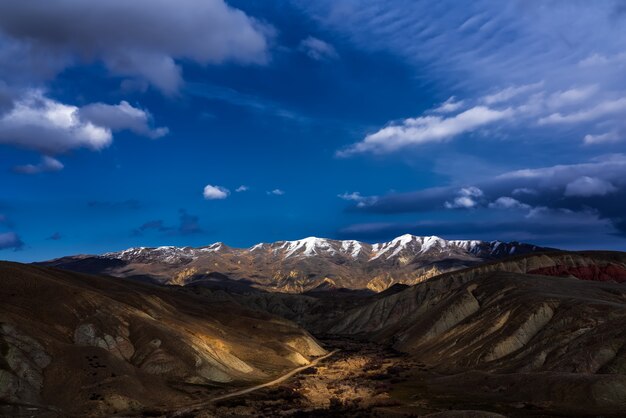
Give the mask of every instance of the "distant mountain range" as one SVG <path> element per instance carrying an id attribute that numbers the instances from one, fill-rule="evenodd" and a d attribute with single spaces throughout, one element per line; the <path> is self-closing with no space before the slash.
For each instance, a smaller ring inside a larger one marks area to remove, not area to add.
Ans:
<path id="1" fill-rule="evenodd" d="M 380 292 L 397 283 L 406 284 L 415 284 L 439 274 L 510 256 L 549 250 L 538 246 L 516 242 L 465 240 L 447 240 L 434 236 L 421 237 L 406 234 L 384 243 L 372 244 L 351 240 L 335 240 L 311 237 L 293 241 L 280 241 L 272 243 L 261 243 L 248 248 L 233 248 L 219 242 L 200 248 L 167 246 L 155 248 L 140 247 L 98 255 L 79 255 L 60 258 L 38 264 L 82 272 L 131 278 L 164 284 L 183 285 L 202 281 L 218 273 L 229 279 L 244 280 L 252 286 L 267 290 L 294 293 L 341 288 L 364 289 Z"/>

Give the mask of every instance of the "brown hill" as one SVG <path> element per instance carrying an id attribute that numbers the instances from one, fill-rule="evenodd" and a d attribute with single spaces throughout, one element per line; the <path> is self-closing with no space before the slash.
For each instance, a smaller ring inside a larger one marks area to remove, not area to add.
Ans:
<path id="1" fill-rule="evenodd" d="M 1 403 L 17 405 L 8 416 L 22 410 L 18 405 L 35 405 L 34 411 L 56 410 L 60 416 L 98 416 L 187 403 L 225 387 L 264 380 L 301 365 L 325 352 L 307 332 L 285 319 L 249 310 L 228 301 L 210 301 L 172 289 L 120 279 L 101 278 L 54 269 L 0 262 L 0 399 Z"/>
<path id="2" fill-rule="evenodd" d="M 569 415 L 588 413 L 618 415 L 626 409 L 626 330 L 623 325 L 626 320 L 626 286 L 618 283 L 626 253 L 582 253 L 518 257 L 512 260 L 439 276 L 392 295 L 371 302 L 348 312 L 339 320 L 335 319 L 329 333 L 337 335 L 349 335 L 392 345 L 396 349 L 409 354 L 432 373 L 417 371 L 402 390 L 413 391 L 426 384 L 430 399 L 470 407 L 483 405 L 517 405 Z M 604 281 L 590 280 L 586 273 L 579 280 L 570 273 L 604 270 Z M 540 270 L 560 274 L 567 270 L 567 277 L 533 274 Z M 533 273 L 506 272 L 505 268 Z"/>

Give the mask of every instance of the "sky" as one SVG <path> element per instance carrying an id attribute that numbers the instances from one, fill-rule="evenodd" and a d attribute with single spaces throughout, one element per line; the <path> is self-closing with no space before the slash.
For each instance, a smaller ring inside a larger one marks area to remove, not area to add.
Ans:
<path id="1" fill-rule="evenodd" d="M 0 259 L 32 262 L 73 254 L 95 254 L 137 246 L 201 246 L 220 241 L 235 247 L 313 236 L 379 242 L 407 233 L 448 238 L 517 241 L 568 249 L 626 249 L 626 2 L 620 0 L 477 0 L 468 3 L 451 0 L 296 0 L 252 2 L 240 0 L 110 0 L 106 2 L 32 0 L 28 2 L 0 1 Z"/>

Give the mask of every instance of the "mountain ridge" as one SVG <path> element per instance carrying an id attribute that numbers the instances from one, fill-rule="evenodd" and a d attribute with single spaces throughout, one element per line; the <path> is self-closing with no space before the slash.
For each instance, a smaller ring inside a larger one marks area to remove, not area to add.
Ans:
<path id="1" fill-rule="evenodd" d="M 99 255 L 85 255 L 64 257 L 39 264 L 83 272 L 123 277 L 133 277 L 165 284 L 184 285 L 206 274 L 219 273 L 236 280 L 249 279 L 258 287 L 266 290 L 293 293 L 302 293 L 316 288 L 329 279 L 333 281 L 338 288 L 367 289 L 380 292 L 396 283 L 414 284 L 432 276 L 515 254 L 524 254 L 548 250 L 535 245 L 516 242 L 469 240 L 448 240 L 435 236 L 417 236 L 406 234 L 387 242 L 371 244 L 354 240 L 339 240 L 311 237 L 290 241 L 279 241 L 271 243 L 259 243 L 247 248 L 234 248 L 220 242 L 200 247 L 185 246 L 135 247 Z"/>

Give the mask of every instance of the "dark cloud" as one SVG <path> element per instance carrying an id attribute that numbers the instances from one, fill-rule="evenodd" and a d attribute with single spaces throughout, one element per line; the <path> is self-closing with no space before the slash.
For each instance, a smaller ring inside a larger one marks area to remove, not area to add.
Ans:
<path id="1" fill-rule="evenodd" d="M 100 201 L 96 200 L 87 202 L 88 207 L 96 209 L 101 209 L 112 210 L 110 209 L 119 210 L 137 210 L 142 208 L 143 206 L 141 202 L 137 200 L 133 199 L 129 199 L 124 201 Z"/>
<path id="2" fill-rule="evenodd" d="M 180 223 L 178 229 L 178 233 L 181 235 L 187 235 L 199 233 L 204 232 L 199 223 L 199 217 L 188 213 L 182 209 L 179 211 L 180 215 Z"/>
<path id="3" fill-rule="evenodd" d="M 47 238 L 47 240 L 58 241 L 62 239 L 63 237 L 61 233 L 59 232 L 55 232 Z"/>
<path id="4" fill-rule="evenodd" d="M 49 76 L 78 61 L 101 61 L 113 74 L 141 78 L 167 93 L 175 93 L 182 84 L 181 72 L 176 60 L 187 60 L 203 64 L 221 63 L 227 61 L 243 63 L 265 63 L 268 58 L 268 38 L 273 30 L 258 22 L 241 11 L 228 6 L 223 0 L 180 0 L 175 2 L 144 0 L 110 0 L 102 2 L 86 2 L 79 0 L 63 0 L 52 3 L 44 0 L 25 2 L 0 2 L 0 34 L 4 32 L 4 41 L 0 43 L 0 54 L 3 64 L 8 63 L 12 73 L 42 73 Z"/>
<path id="5" fill-rule="evenodd" d="M 372 242 L 388 241 L 393 238 L 406 233 L 425 236 L 434 235 L 449 239 L 472 239 L 512 241 L 521 241 L 548 246 L 571 245 L 583 248 L 606 244 L 608 236 L 617 232 L 611 221 L 600 219 L 594 212 L 586 212 L 580 213 L 564 210 L 541 209 L 530 215 L 506 219 L 484 220 L 473 221 L 459 220 L 404 222 L 374 223 L 357 224 L 346 227 L 337 232 L 337 236 L 341 239 L 355 239 Z M 581 242 L 581 236 L 586 237 Z"/>
<path id="6" fill-rule="evenodd" d="M 200 225 L 198 216 L 189 214 L 186 210 L 180 208 L 179 215 L 179 224 L 176 226 L 169 226 L 162 220 L 155 220 L 149 221 L 134 229 L 131 233 L 132 236 L 142 236 L 150 231 L 168 235 L 176 235 L 185 236 L 204 232 L 203 228 Z"/>
<path id="7" fill-rule="evenodd" d="M 13 107 L 14 99 L 14 95 L 6 85 L 0 80 L 0 115 L 11 109 Z"/>
<path id="8" fill-rule="evenodd" d="M 543 208 L 557 210 L 565 209 L 575 212 L 584 212 L 595 211 L 601 219 L 609 219 L 621 232 L 626 232 L 623 228 L 626 217 L 626 154 L 616 154 L 596 158 L 584 163 L 514 171 L 502 174 L 490 179 L 460 187 L 452 186 L 427 189 L 409 193 L 392 194 L 374 199 L 367 205 L 354 205 L 348 210 L 380 214 L 399 214 L 404 213 L 435 212 L 445 210 L 471 210 L 491 208 L 492 211 L 513 210 L 530 210 Z M 466 196 L 469 189 L 474 190 L 473 196 Z"/>
<path id="9" fill-rule="evenodd" d="M 11 250 L 17 251 L 22 249 L 24 245 L 23 241 L 20 238 L 15 232 L 5 232 L 0 234 L 0 250 L 13 249 Z"/>
<path id="10" fill-rule="evenodd" d="M 165 225 L 163 220 L 152 220 L 154 221 L 149 221 L 137 228 L 132 231 L 132 236 L 142 236 L 145 232 L 150 231 L 167 232 L 172 230 L 173 228 L 169 227 Z"/>

